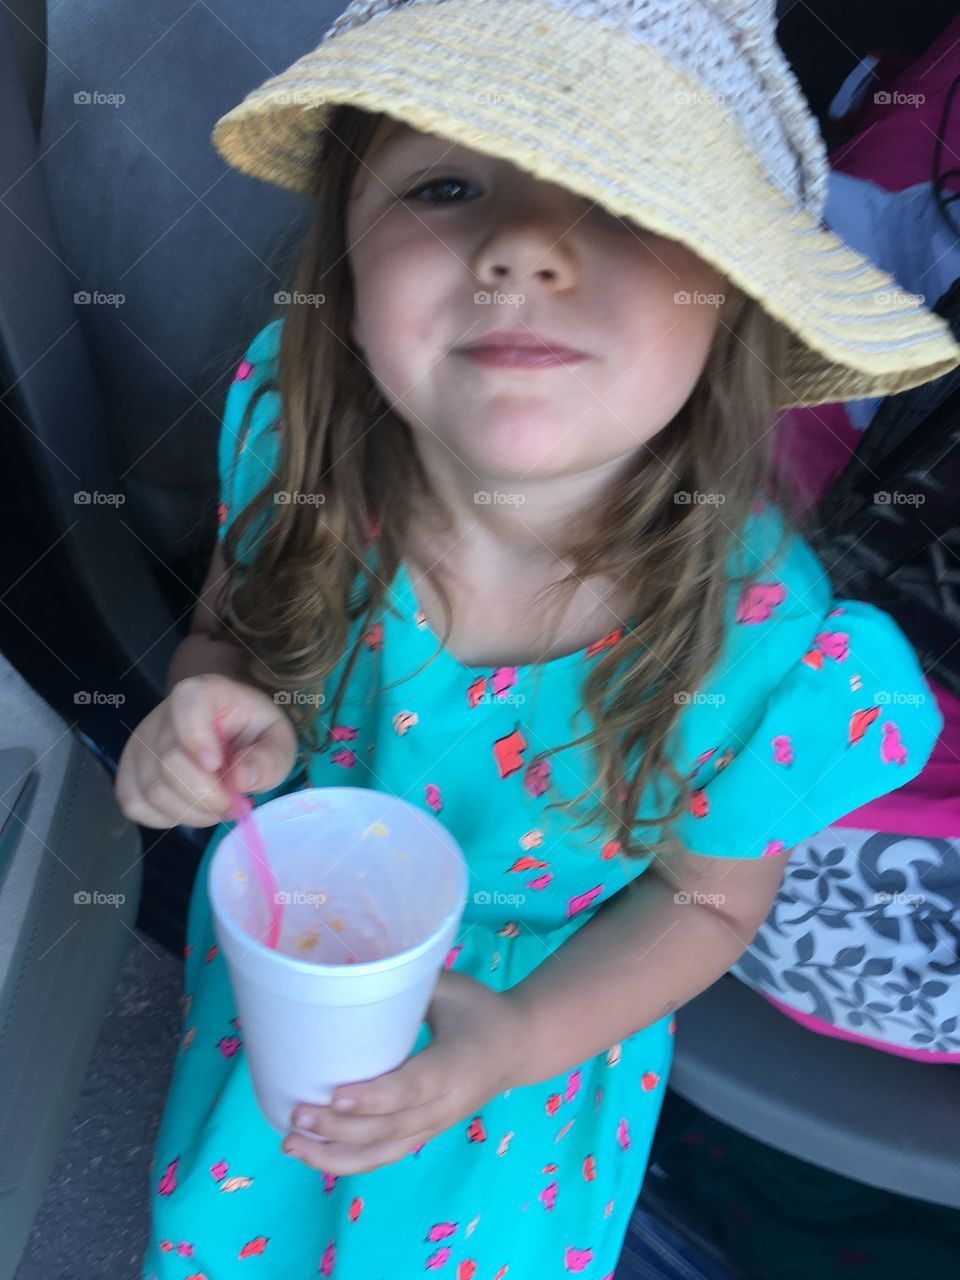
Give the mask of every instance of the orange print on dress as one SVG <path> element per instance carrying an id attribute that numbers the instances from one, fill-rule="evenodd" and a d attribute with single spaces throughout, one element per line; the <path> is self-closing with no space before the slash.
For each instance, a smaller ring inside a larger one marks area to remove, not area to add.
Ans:
<path id="1" fill-rule="evenodd" d="M 585 1181 L 590 1182 L 594 1181 L 596 1176 L 596 1161 L 594 1155 L 591 1154 L 585 1157 L 582 1166 L 582 1175 Z"/>
<path id="2" fill-rule="evenodd" d="M 494 758 L 501 779 L 506 779 L 523 766 L 523 754 L 528 744 L 519 730 L 514 730 L 509 734 L 495 741 L 493 745 Z"/>
<path id="3" fill-rule="evenodd" d="M 226 521 L 229 513 L 229 508 L 221 501 L 218 505 L 218 526 L 222 527 Z"/>
<path id="4" fill-rule="evenodd" d="M 517 924 L 511 921 L 506 923 L 503 927 L 496 931 L 496 936 L 511 937 L 515 937 L 519 936 L 519 929 Z"/>
<path id="5" fill-rule="evenodd" d="M 602 638 L 590 644 L 585 651 L 587 657 L 592 657 L 600 653 L 605 649 L 611 648 L 621 640 L 625 629 L 621 626 Z"/>
<path id="6" fill-rule="evenodd" d="M 363 642 L 371 650 L 378 650 L 382 648 L 383 642 L 384 628 L 382 623 L 378 622 L 370 626 L 364 634 L 363 638 Z"/>
<path id="7" fill-rule="evenodd" d="M 455 962 L 463 946 L 463 943 L 459 943 L 448 951 L 444 961 L 444 967 L 449 970 Z"/>
<path id="8" fill-rule="evenodd" d="M 487 1135 L 483 1121 L 481 1116 L 477 1115 L 471 1121 L 467 1130 L 467 1134 L 469 1142 L 485 1142 L 487 1139 Z"/>
<path id="9" fill-rule="evenodd" d="M 402 711 L 397 713 L 393 718 L 393 726 L 395 733 L 399 736 L 405 736 L 407 732 L 419 722 L 419 718 L 417 712 L 407 711 Z"/>
<path id="10" fill-rule="evenodd" d="M 205 958 L 205 963 L 208 964 L 212 962 L 218 951 L 218 945 L 214 944 L 209 950 Z"/>
<path id="11" fill-rule="evenodd" d="M 564 1268 L 573 1273 L 583 1272 L 593 1260 L 593 1251 L 589 1249 L 579 1249 L 572 1246 L 567 1246 L 564 1255 Z"/>
<path id="12" fill-rule="evenodd" d="M 476 1262 L 470 1258 L 459 1262 L 455 1275 L 455 1280 L 473 1280 L 476 1274 L 477 1266 Z"/>
<path id="13" fill-rule="evenodd" d="M 660 1081 L 660 1076 L 656 1073 L 652 1071 L 648 1071 L 641 1077 L 641 1088 L 645 1091 L 650 1091 L 655 1090 Z"/>
<path id="14" fill-rule="evenodd" d="M 195 1039 L 197 1030 L 196 1025 L 190 1027 L 184 1039 L 180 1052 L 185 1052 L 193 1043 Z"/>
<path id="15" fill-rule="evenodd" d="M 545 1105 L 545 1110 L 549 1116 L 555 1115 L 559 1109 L 563 1099 L 559 1093 L 553 1093 L 548 1096 Z"/>
<path id="16" fill-rule="evenodd" d="M 560 1141 L 573 1126 L 576 1122 L 576 1118 L 571 1118 L 557 1134 L 554 1140 L 555 1143 Z"/>
<path id="17" fill-rule="evenodd" d="M 616 856 L 621 852 L 622 846 L 620 839 L 614 839 L 607 842 L 601 847 L 601 860 L 610 860 Z"/>
<path id="18" fill-rule="evenodd" d="M 786 590 L 781 582 L 777 581 L 772 583 L 751 585 L 742 590 L 736 609 L 735 622 L 750 625 L 761 623 L 770 620 L 774 609 L 786 599 Z"/>
<path id="19" fill-rule="evenodd" d="M 231 1194 L 250 1187 L 254 1180 L 248 1176 L 234 1176 L 223 1181 L 219 1188 L 221 1192 Z"/>
<path id="20" fill-rule="evenodd" d="M 514 1131 L 508 1131 L 501 1139 L 497 1149 L 497 1154 L 499 1158 L 505 1155 L 509 1149 L 510 1143 L 514 1136 Z"/>
<path id="21" fill-rule="evenodd" d="M 531 829 L 522 836 L 519 841 L 520 847 L 525 851 L 542 846 L 545 837 L 543 831 L 539 829 Z"/>
<path id="22" fill-rule="evenodd" d="M 348 1211 L 348 1217 L 351 1222 L 356 1222 L 361 1215 L 364 1203 L 362 1197 L 355 1197 L 351 1202 Z"/>
<path id="23" fill-rule="evenodd" d="M 622 1052 L 620 1043 L 617 1043 L 608 1050 L 606 1057 L 607 1067 L 613 1067 L 620 1061 Z"/>
<path id="24" fill-rule="evenodd" d="M 703 818 L 709 815 L 709 800 L 704 789 L 701 788 L 692 790 L 689 806 L 689 810 L 690 815 L 696 818 Z"/>
<path id="25" fill-rule="evenodd" d="M 545 868 L 549 867 L 549 863 L 529 856 L 525 856 L 515 860 L 507 870 L 511 873 L 522 873 L 534 869 Z"/>
<path id="26" fill-rule="evenodd" d="M 467 699 L 468 705 L 472 710 L 483 701 L 486 693 L 487 679 L 484 675 L 473 680 L 468 687 L 467 692 Z"/>
<path id="27" fill-rule="evenodd" d="M 240 1260 L 253 1256 L 258 1256 L 263 1254 L 269 1241 L 269 1237 L 261 1236 L 257 1236 L 246 1244 L 242 1248 L 238 1256 L 239 1261 Z"/>
<path id="28" fill-rule="evenodd" d="M 848 729 L 849 744 L 853 745 L 861 741 L 867 729 L 882 714 L 881 707 L 874 706 L 868 709 L 856 711 L 850 718 Z"/>

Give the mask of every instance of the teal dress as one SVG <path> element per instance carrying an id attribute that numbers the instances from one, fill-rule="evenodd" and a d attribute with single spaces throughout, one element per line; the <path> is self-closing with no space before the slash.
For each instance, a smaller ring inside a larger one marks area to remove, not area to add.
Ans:
<path id="1" fill-rule="evenodd" d="M 151 1169 L 151 1233 L 143 1265 L 143 1280 L 411 1280 L 433 1270 L 457 1280 L 560 1280 L 571 1275 L 611 1280 L 641 1187 L 683 1013 L 663 1018 L 550 1080 L 510 1089 L 394 1164 L 358 1175 L 330 1176 L 284 1155 L 256 1102 L 225 964 L 217 949 L 207 894 L 208 864 L 229 823 L 215 829 L 196 876 L 188 917 L 183 1028 Z M 590 765 L 580 745 L 531 768 L 534 751 L 573 740 L 589 727 L 577 713 L 580 677 L 621 632 L 541 665 L 474 669 L 443 650 L 419 609 L 415 583 L 402 563 L 382 618 L 370 627 L 330 744 L 308 762 L 309 785 L 376 787 L 423 806 L 453 831 L 467 858 L 471 879 L 463 922 L 444 963 L 502 992 L 523 980 L 651 860 L 623 860 L 610 830 L 569 832 L 563 813 L 544 806 L 587 789 Z M 797 536 L 780 563 L 728 603 L 724 648 L 708 685 L 688 703 L 678 725 L 678 753 L 696 784 L 693 802 L 677 828 L 687 847 L 705 857 L 758 858 L 781 851 L 921 772 L 943 724 L 908 642 L 890 616 L 862 602 L 834 599 L 820 563 Z M 276 358 L 281 320 L 257 333 L 228 392 L 220 443 L 221 531 L 274 471 L 280 419 L 275 392 L 262 397 L 246 440 L 236 438 L 245 402 Z M 779 513 L 758 499 L 747 534 L 747 548 L 759 564 Z M 304 784 L 294 773 L 257 804 Z M 413 1054 L 430 1042 L 423 1022 Z"/>

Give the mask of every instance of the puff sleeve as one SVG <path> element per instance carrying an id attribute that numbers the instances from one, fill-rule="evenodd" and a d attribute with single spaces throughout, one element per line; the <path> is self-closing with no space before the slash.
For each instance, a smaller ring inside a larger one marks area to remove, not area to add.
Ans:
<path id="1" fill-rule="evenodd" d="M 695 786 L 691 805 L 676 823 L 676 833 L 689 851 L 712 857 L 757 858 L 782 852 L 864 804 L 904 785 L 922 772 L 943 727 L 943 719 L 908 639 L 890 615 L 863 601 L 833 598 L 825 569 L 808 544 L 795 532 L 776 566 L 766 565 L 756 586 L 730 588 L 723 650 L 703 691 L 692 695 L 676 726 L 679 736 L 678 764 Z M 782 518 L 774 504 L 758 502 L 746 537 L 750 556 L 757 555 Z"/>
<path id="2" fill-rule="evenodd" d="M 282 318 L 271 322 L 258 332 L 249 345 L 228 389 L 218 444 L 219 505 L 218 512 L 218 539 L 222 542 L 231 523 L 270 478 L 276 478 L 279 454 L 280 402 L 277 392 L 267 391 L 259 398 L 245 429 L 243 422 L 245 410 L 257 387 L 266 379 L 275 376 Z M 248 560 L 254 547 L 253 536 L 264 531 L 269 524 L 269 519 L 250 533 L 240 549 L 240 561 Z"/>

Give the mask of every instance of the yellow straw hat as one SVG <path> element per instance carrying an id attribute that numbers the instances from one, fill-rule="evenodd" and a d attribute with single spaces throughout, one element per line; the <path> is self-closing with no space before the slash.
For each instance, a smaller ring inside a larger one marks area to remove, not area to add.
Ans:
<path id="1" fill-rule="evenodd" d="M 512 163 L 536 178 L 563 186 L 620 217 L 682 242 L 756 300 L 791 333 L 790 355 L 780 408 L 896 393 L 936 378 L 960 364 L 960 348 L 948 323 L 830 231 L 822 219 L 828 176 L 826 149 L 817 123 L 776 40 L 775 0 L 352 0 L 314 50 L 256 88 L 215 124 L 212 143 L 229 164 L 249 175 L 307 195 L 316 190 L 323 132 L 335 104 L 347 103 L 405 121 L 413 127 Z"/>

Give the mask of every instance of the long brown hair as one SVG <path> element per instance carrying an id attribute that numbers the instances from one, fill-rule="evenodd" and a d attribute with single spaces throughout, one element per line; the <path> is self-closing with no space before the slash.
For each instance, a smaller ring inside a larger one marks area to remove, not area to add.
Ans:
<path id="1" fill-rule="evenodd" d="M 228 571 L 221 609 L 224 638 L 239 638 L 247 648 L 249 680 L 280 697 L 297 730 L 302 762 L 327 747 L 367 630 L 381 615 L 388 587 L 409 546 L 410 515 L 416 508 L 443 529 L 446 516 L 419 459 L 409 427 L 383 399 L 349 333 L 354 297 L 346 244 L 345 211 L 353 177 L 382 116 L 341 104 L 330 119 L 313 214 L 292 272 L 289 292 L 325 297 L 324 304 L 285 305 L 276 376 L 255 390 L 239 433 L 242 439 L 260 395 L 277 390 L 284 410 L 277 473 L 229 527 L 223 548 Z M 615 582 L 633 604 L 634 626 L 601 653 L 582 683 L 581 702 L 591 727 L 573 741 L 536 754 L 528 768 L 560 751 L 588 742 L 595 761 L 595 784 L 579 796 L 546 805 L 570 812 L 595 790 L 599 800 L 575 822 L 575 830 L 599 822 L 627 858 L 664 855 L 679 847 L 670 826 L 689 804 L 693 789 L 668 757 L 667 745 L 677 720 L 712 671 L 723 643 L 724 604 L 732 583 L 754 583 L 759 574 L 728 574 L 729 561 L 758 494 L 778 504 L 783 536 L 765 559 L 769 567 L 804 520 L 772 466 L 776 403 L 787 361 L 787 332 L 729 280 L 720 323 L 698 382 L 683 407 L 638 455 L 633 472 L 574 526 L 564 557 L 572 571 L 540 594 L 562 594 L 595 574 Z M 651 785 L 659 806 L 665 778 L 678 790 L 666 812 L 641 820 L 637 812 Z M 269 525 L 249 563 L 237 567 L 237 548 L 247 531 L 269 513 Z M 362 619 L 334 698 L 326 696 L 327 677 L 345 654 L 353 624 Z M 319 506 L 274 503 L 276 489 L 322 496 Z M 450 631 L 450 600 L 436 572 L 429 574 L 447 616 L 444 643 Z M 370 512 L 376 512 L 376 566 L 369 565 Z M 662 827 L 660 839 L 643 840 L 643 828 Z"/>

